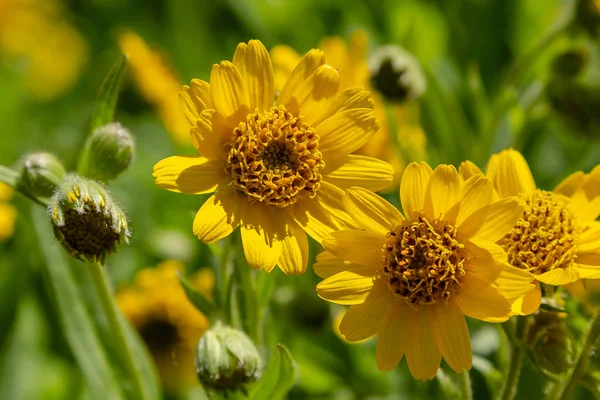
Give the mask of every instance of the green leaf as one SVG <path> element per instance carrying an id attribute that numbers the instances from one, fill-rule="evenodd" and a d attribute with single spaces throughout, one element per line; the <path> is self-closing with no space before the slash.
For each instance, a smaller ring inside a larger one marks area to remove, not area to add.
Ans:
<path id="1" fill-rule="evenodd" d="M 92 398 L 97 400 L 112 399 L 125 399 L 114 371 L 109 364 L 108 359 L 89 314 L 84 305 L 81 294 L 74 280 L 69 263 L 64 252 L 59 248 L 53 235 L 44 210 L 36 206 L 32 206 L 32 217 L 35 231 L 38 237 L 42 251 L 46 261 L 43 270 L 45 280 L 51 292 L 63 332 L 75 359 L 89 388 L 89 393 Z"/>
<path id="2" fill-rule="evenodd" d="M 180 273 L 176 273 L 180 282 L 189 301 L 201 312 L 210 319 L 211 315 L 213 315 L 217 310 L 215 304 L 195 289 L 182 277 Z"/>
<path id="3" fill-rule="evenodd" d="M 250 388 L 248 398 L 254 400 L 269 399 L 273 400 L 282 399 L 295 383 L 295 369 L 294 362 L 289 351 L 282 344 L 278 344 L 265 370 L 261 379 Z"/>
<path id="4" fill-rule="evenodd" d="M 113 66 L 104 80 L 101 86 L 94 108 L 92 116 L 91 131 L 92 132 L 97 128 L 113 121 L 115 111 L 118 97 L 120 84 L 126 68 L 127 62 L 127 55 L 122 55 Z"/>

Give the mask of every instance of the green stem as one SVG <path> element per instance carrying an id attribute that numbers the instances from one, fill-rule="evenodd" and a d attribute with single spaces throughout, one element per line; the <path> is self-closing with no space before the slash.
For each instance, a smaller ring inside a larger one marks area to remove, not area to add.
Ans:
<path id="1" fill-rule="evenodd" d="M 516 394 L 519 377 L 523 360 L 525 353 L 525 338 L 527 333 L 529 320 L 527 316 L 517 317 L 517 323 L 515 335 L 515 341 L 511 345 L 511 356 L 507 378 L 500 399 L 503 400 L 512 400 Z"/>
<path id="2" fill-rule="evenodd" d="M 570 376 L 565 387 L 564 388 L 560 397 L 561 400 L 565 400 L 570 399 L 575 387 L 585 371 L 591 354 L 593 350 L 595 341 L 600 334 L 600 311 L 597 311 L 589 327 L 588 333 L 584 340 L 582 349 L 579 355 L 577 363 Z"/>
<path id="3" fill-rule="evenodd" d="M 459 374 L 459 383 L 463 400 L 472 400 L 473 398 L 472 386 L 470 376 L 470 374 L 468 370 L 464 370 L 463 372 Z"/>
<path id="4" fill-rule="evenodd" d="M 135 364 L 132 347 L 128 343 L 125 333 L 125 327 L 116 304 L 113 298 L 113 293 L 103 267 L 99 262 L 91 263 L 89 268 L 92 281 L 103 311 L 107 320 L 110 330 L 114 335 L 115 346 L 122 358 L 128 373 L 132 381 L 136 399 L 146 399 L 141 376 L 138 369 Z"/>

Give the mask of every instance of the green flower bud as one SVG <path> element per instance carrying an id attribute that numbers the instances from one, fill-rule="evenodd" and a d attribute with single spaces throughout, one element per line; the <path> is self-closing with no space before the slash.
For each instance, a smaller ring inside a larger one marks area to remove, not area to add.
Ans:
<path id="1" fill-rule="evenodd" d="M 528 334 L 532 358 L 541 371 L 555 375 L 559 375 L 569 370 L 573 364 L 573 350 L 568 330 L 564 321 L 565 314 L 563 313 L 540 311 L 536 316 Z"/>
<path id="2" fill-rule="evenodd" d="M 426 86 L 426 81 L 422 70 L 419 61 L 412 55 L 398 46 L 393 45 L 389 45 L 378 48 L 371 56 L 369 62 L 369 67 L 371 74 L 374 88 L 380 92 L 388 101 L 401 102 L 412 100 L 419 97 L 425 92 Z"/>
<path id="3" fill-rule="evenodd" d="M 87 147 L 87 158 L 85 158 L 86 165 L 84 170 L 86 176 L 96 180 L 106 181 L 115 178 L 129 167 L 134 153 L 134 142 L 130 133 L 120 123 L 114 122 L 96 129 L 88 140 Z"/>
<path id="4" fill-rule="evenodd" d="M 560 54 L 552 61 L 552 70 L 556 75 L 560 75 L 566 77 L 575 77 L 581 73 L 587 66 L 589 61 L 589 51 L 585 48 L 577 48 L 571 49 Z"/>
<path id="5" fill-rule="evenodd" d="M 21 165 L 19 185 L 19 189 L 35 197 L 43 197 L 47 198 L 51 197 L 55 189 L 62 181 L 66 175 L 65 169 L 60 161 L 53 155 L 49 153 L 34 153 L 25 156 L 21 161 Z"/>
<path id="6" fill-rule="evenodd" d="M 83 261 L 87 260 L 91 262 L 103 262 L 107 254 L 115 253 L 118 245 L 124 242 L 128 244 L 129 231 L 125 215 L 109 194 L 107 190 L 101 183 L 75 175 L 68 175 L 51 198 L 48 208 L 48 215 L 53 225 L 55 236 L 71 256 Z"/>
<path id="7" fill-rule="evenodd" d="M 242 332 L 217 322 L 214 326 L 204 333 L 197 346 L 196 363 L 196 373 L 201 383 L 207 388 L 224 391 L 241 389 L 244 384 L 252 382 L 259 378 L 262 370 L 262 361 L 256 348 L 250 339 Z"/>

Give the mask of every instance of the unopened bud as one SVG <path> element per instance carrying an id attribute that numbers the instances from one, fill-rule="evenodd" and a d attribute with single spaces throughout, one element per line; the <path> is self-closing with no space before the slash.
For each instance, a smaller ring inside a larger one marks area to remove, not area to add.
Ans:
<path id="1" fill-rule="evenodd" d="M 35 197 L 43 197 L 47 198 L 51 197 L 55 189 L 62 181 L 66 175 L 66 171 L 64 167 L 57 157 L 49 153 L 34 153 L 25 156 L 21 162 L 21 167 L 19 185 L 19 189 Z"/>
<path id="2" fill-rule="evenodd" d="M 96 180 L 106 181 L 115 178 L 129 167 L 134 153 L 134 142 L 132 137 L 128 130 L 119 123 L 114 122 L 96 129 L 88 140 L 86 165 L 84 169 L 86 176 Z"/>
<path id="3" fill-rule="evenodd" d="M 369 68 L 371 73 L 373 85 L 388 101 L 402 102 L 411 100 L 419 97 L 425 92 L 426 86 L 426 81 L 422 70 L 419 61 L 412 55 L 398 46 L 393 45 L 389 45 L 378 48 L 371 56 L 369 62 Z"/>
<path id="4" fill-rule="evenodd" d="M 227 391 L 241 389 L 244 384 L 253 382 L 260 377 L 262 369 L 262 361 L 256 348 L 252 342 L 242 331 L 228 327 L 219 322 L 204 333 L 197 346 L 196 363 L 196 372 L 199 380 L 205 387 L 220 391 Z"/>
<path id="5" fill-rule="evenodd" d="M 558 375 L 567 371 L 572 367 L 573 361 L 573 351 L 569 334 L 564 320 L 566 315 L 563 313 L 540 311 L 535 317 L 528 336 L 530 344 L 532 359 L 542 371 Z"/>
<path id="6" fill-rule="evenodd" d="M 105 187 L 98 182 L 75 175 L 68 175 L 55 192 L 50 201 L 48 208 L 48 215 L 53 225 L 55 236 L 70 255 L 80 260 L 87 260 L 91 262 L 104 262 L 106 255 L 114 253 L 119 245 L 124 242 L 128 242 L 129 231 L 126 217 L 120 208 L 111 197 Z"/>

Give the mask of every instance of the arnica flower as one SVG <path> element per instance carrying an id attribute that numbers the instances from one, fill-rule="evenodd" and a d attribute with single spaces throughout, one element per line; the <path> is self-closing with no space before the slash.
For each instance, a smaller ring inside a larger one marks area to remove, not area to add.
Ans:
<path id="1" fill-rule="evenodd" d="M 393 180 L 393 170 L 389 164 L 370 157 L 349 154 L 365 144 L 379 128 L 367 90 L 357 86 L 338 92 L 340 77 L 336 69 L 326 64 L 323 51 L 312 49 L 304 56 L 292 73 L 275 102 L 273 70 L 268 52 L 260 41 L 238 44 L 232 63 L 227 60 L 213 66 L 209 83 L 194 79 L 190 87 L 185 86 L 181 95 L 185 114 L 194 127 L 191 131 L 192 140 L 201 156 L 191 157 L 173 156 L 158 162 L 153 169 L 157 185 L 171 191 L 195 194 L 217 192 L 204 203 L 194 219 L 193 232 L 204 242 L 213 242 L 227 236 L 239 225 L 245 255 L 251 267 L 271 271 L 276 264 L 287 274 L 300 274 L 306 270 L 308 257 L 308 244 L 306 233 L 318 241 L 334 230 L 350 227 L 355 224 L 343 210 L 341 202 L 344 187 L 359 186 L 374 190 L 385 189 Z"/>
<path id="2" fill-rule="evenodd" d="M 168 260 L 160 263 L 154 268 L 146 268 L 137 272 L 132 284 L 119 288 L 116 294 L 116 300 L 121 310 L 137 329 L 151 352 L 164 386 L 172 392 L 178 392 L 196 384 L 194 361 L 196 343 L 209 326 L 208 319 L 189 302 L 177 278 L 177 272 L 184 271 L 184 267 L 179 261 Z M 209 269 L 201 269 L 188 281 L 195 289 L 209 296 L 214 285 L 214 277 Z"/>
<path id="3" fill-rule="evenodd" d="M 595 221 L 600 214 L 600 167 L 596 167 L 589 175 L 579 171 L 567 177 L 552 192 L 536 188 L 534 179 L 525 158 L 517 150 L 509 149 L 491 157 L 487 169 L 487 175 L 493 183 L 496 191 L 501 198 L 519 196 L 526 206 L 516 225 L 503 237 L 497 242 L 507 253 L 510 264 L 529 273 L 531 281 L 535 283 L 535 289 L 530 291 L 521 300 L 523 309 L 537 307 L 541 298 L 540 282 L 550 285 L 565 285 L 583 278 L 600 278 L 600 223 Z M 516 303 L 514 308 L 518 309 L 520 303 Z"/>
<path id="4" fill-rule="evenodd" d="M 141 37 L 131 31 L 125 31 L 119 35 L 118 41 L 122 52 L 128 55 L 128 63 L 131 68 L 136 86 L 145 100 L 155 107 L 166 129 L 175 141 L 181 144 L 190 143 L 189 129 L 190 125 L 182 114 L 179 103 L 179 93 L 181 89 L 181 84 L 171 67 L 167 62 L 165 56 L 150 48 Z"/>
<path id="5" fill-rule="evenodd" d="M 14 192 L 12 188 L 4 183 L 0 181 L 0 243 L 8 239 L 12 236 L 14 230 L 14 226 L 17 215 L 15 207 L 7 202 L 12 198 Z"/>
<path id="6" fill-rule="evenodd" d="M 524 208 L 515 197 L 494 201 L 491 181 L 481 174 L 463 181 L 453 166 L 440 165 L 434 171 L 425 163 L 410 163 L 404 173 L 399 190 L 404 215 L 382 198 L 362 188 L 352 188 L 346 191 L 343 201 L 347 211 L 361 226 L 362 230 L 341 230 L 333 233 L 322 242 L 326 251 L 318 255 L 314 271 L 325 279 L 317 286 L 318 296 L 335 303 L 350 306 L 340 325 L 340 332 L 350 341 L 358 341 L 378 334 L 376 353 L 377 365 L 382 370 L 392 370 L 405 356 L 413 378 L 424 380 L 434 378 L 442 357 L 456 373 L 471 368 L 472 357 L 468 330 L 465 316 L 489 322 L 500 322 L 508 319 L 511 311 L 510 302 L 533 286 L 525 273 L 506 264 L 506 255 L 496 242 L 514 226 Z M 510 285 L 500 286 L 498 280 L 501 272 Z"/>
<path id="7" fill-rule="evenodd" d="M 386 104 L 382 95 L 371 87 L 371 75 L 367 59 L 367 51 L 368 41 L 366 32 L 359 30 L 351 35 L 347 43 L 340 37 L 326 37 L 319 44 L 319 48 L 323 50 L 327 57 L 328 63 L 340 71 L 340 88 L 344 89 L 356 86 L 362 86 L 372 91 L 375 115 L 382 124 L 381 129 L 366 143 L 353 153 L 379 158 L 393 165 L 395 172 L 395 182 L 390 186 L 396 189 L 407 161 L 400 154 L 409 154 L 412 160 L 423 160 L 426 155 L 426 137 L 419 120 L 419 108 L 417 102 L 394 103 Z M 277 45 L 271 51 L 275 73 L 275 90 L 280 90 L 300 57 L 296 51 L 285 45 Z M 394 117 L 389 118 L 388 113 Z"/>

